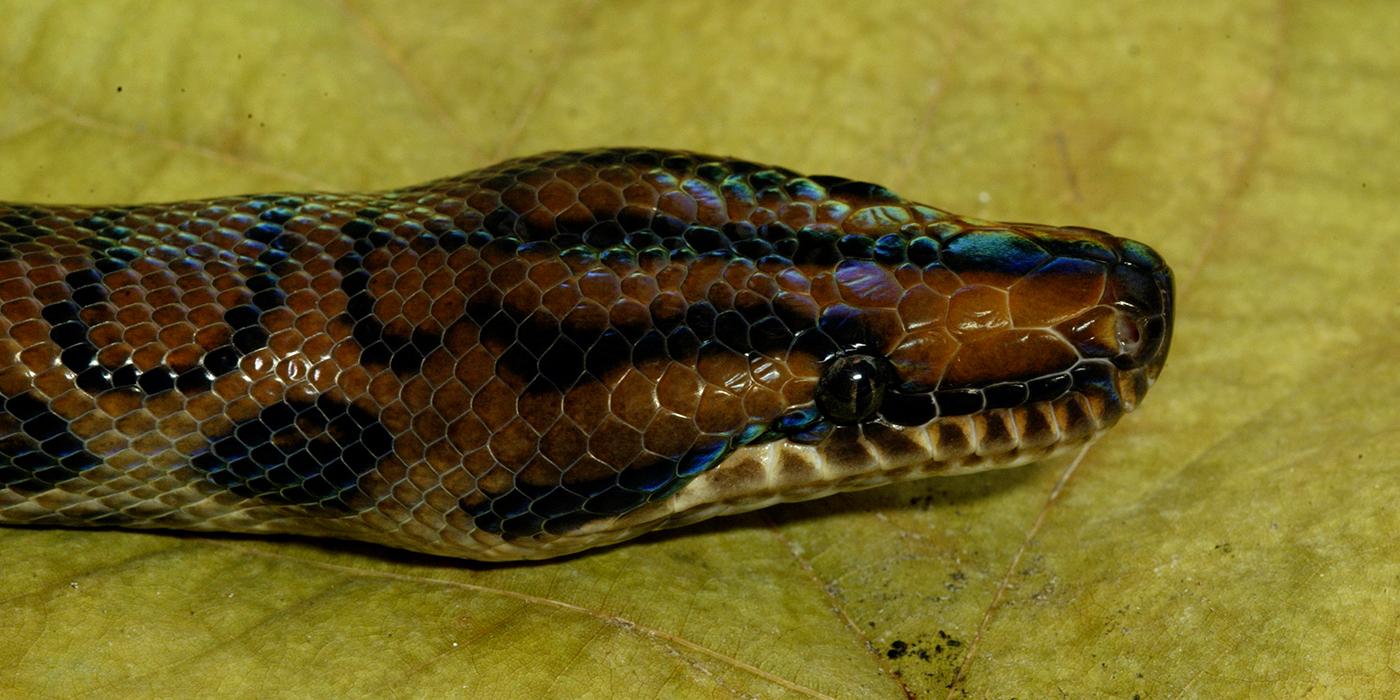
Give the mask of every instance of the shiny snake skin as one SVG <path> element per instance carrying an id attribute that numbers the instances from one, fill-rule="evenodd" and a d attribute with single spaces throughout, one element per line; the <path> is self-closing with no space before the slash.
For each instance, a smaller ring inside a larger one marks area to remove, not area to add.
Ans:
<path id="1" fill-rule="evenodd" d="M 165 528 L 341 537 L 448 556 L 489 560 L 547 558 L 718 515 L 907 479 L 1025 463 L 1083 443 L 1135 408 L 1164 365 L 1172 324 L 1172 273 L 1151 248 L 1094 230 L 980 221 L 908 201 L 874 184 L 686 152 L 608 149 L 543 154 L 412 187 L 379 193 L 255 195 L 154 205 L 98 207 L 0 204 L 0 523 Z"/>

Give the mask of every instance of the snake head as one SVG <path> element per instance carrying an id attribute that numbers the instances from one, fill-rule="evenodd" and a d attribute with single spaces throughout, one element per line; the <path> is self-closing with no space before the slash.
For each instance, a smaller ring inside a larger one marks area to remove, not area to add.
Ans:
<path id="1" fill-rule="evenodd" d="M 772 311 L 792 331 L 786 349 L 763 359 L 788 373 L 785 394 L 794 404 L 753 439 L 735 444 L 724 460 L 661 503 L 636 515 L 664 513 L 665 525 L 933 474 L 952 474 L 1036 461 L 1086 442 L 1136 407 L 1161 371 L 1171 342 L 1173 276 L 1159 255 L 1145 245 L 1091 229 L 991 223 L 948 217 L 922 229 L 882 235 L 863 245 L 846 236 L 835 241 L 840 258 L 783 272 L 794 293 L 774 295 Z"/>
<path id="2" fill-rule="evenodd" d="M 818 335 L 799 346 L 821 365 L 814 401 L 823 421 L 835 425 L 855 425 L 881 420 L 897 425 L 919 425 L 935 418 L 1016 406 L 1057 397 L 1090 375 L 1144 369 L 1136 375 L 1153 380 L 1165 359 L 1171 282 L 1166 267 L 1153 267 L 1153 253 L 1143 245 L 1087 230 L 1018 232 L 996 229 L 967 231 L 948 242 L 945 259 L 913 268 L 852 259 L 838 264 L 833 275 L 842 300 L 821 310 Z M 1084 242 L 1093 241 L 1100 256 L 1086 257 Z M 1069 250 L 1062 245 L 1067 240 L 1080 244 Z"/>

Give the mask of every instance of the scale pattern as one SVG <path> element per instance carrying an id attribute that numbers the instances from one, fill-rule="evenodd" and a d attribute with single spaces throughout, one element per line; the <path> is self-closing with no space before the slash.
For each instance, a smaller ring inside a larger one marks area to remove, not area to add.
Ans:
<path id="1" fill-rule="evenodd" d="M 1165 362 L 1171 331 L 1172 282 L 1169 268 L 1147 246 L 1093 230 L 978 221 L 908 201 L 878 185 L 691 153 L 637 148 L 542 154 L 401 190 L 348 194 L 271 194 L 154 205 L 102 207 L 0 204 L 0 522 L 291 533 L 349 538 L 459 557 L 500 559 L 549 557 L 716 515 L 902 479 L 1026 462 L 1083 442 L 1135 407 Z"/>

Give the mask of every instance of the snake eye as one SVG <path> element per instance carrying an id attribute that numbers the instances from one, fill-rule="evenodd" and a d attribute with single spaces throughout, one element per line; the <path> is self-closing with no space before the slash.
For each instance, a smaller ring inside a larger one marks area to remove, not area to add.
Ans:
<path id="1" fill-rule="evenodd" d="M 824 370 L 816 391 L 816 402 L 820 410 L 831 422 L 842 425 L 860 423 L 872 417 L 880 407 L 885 393 L 886 385 L 893 373 L 886 360 L 868 355 L 854 354 L 836 357 L 828 363 Z"/>

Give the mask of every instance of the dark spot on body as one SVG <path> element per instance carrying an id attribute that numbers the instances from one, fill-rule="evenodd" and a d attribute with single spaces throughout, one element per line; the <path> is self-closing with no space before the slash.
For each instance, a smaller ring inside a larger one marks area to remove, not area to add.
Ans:
<path id="1" fill-rule="evenodd" d="M 257 418 L 237 424 L 228 434 L 212 438 L 209 449 L 195 456 L 191 462 L 209 481 L 240 496 L 288 505 L 353 509 L 360 494 L 361 477 L 376 470 L 378 463 L 393 451 L 393 439 L 388 430 L 366 411 L 323 395 L 313 403 L 283 402 L 262 409 Z"/>
<path id="2" fill-rule="evenodd" d="M 23 494 L 39 493 L 55 487 L 100 464 L 101 460 L 87 451 L 82 440 L 69 431 L 69 422 L 48 409 L 44 402 L 26 394 L 3 399 L 0 403 L 0 488 L 8 488 Z"/>
<path id="3" fill-rule="evenodd" d="M 534 536 L 541 533 L 564 534 L 594 520 L 621 515 L 673 494 L 697 475 L 716 466 L 728 452 L 727 442 L 716 441 L 694 447 L 677 458 L 658 458 L 651 461 L 633 464 L 609 476 L 585 481 L 562 481 L 546 484 L 515 483 L 510 490 L 496 494 L 485 494 L 485 498 L 463 498 L 459 504 L 463 511 L 472 516 L 475 527 L 509 538 Z"/>

